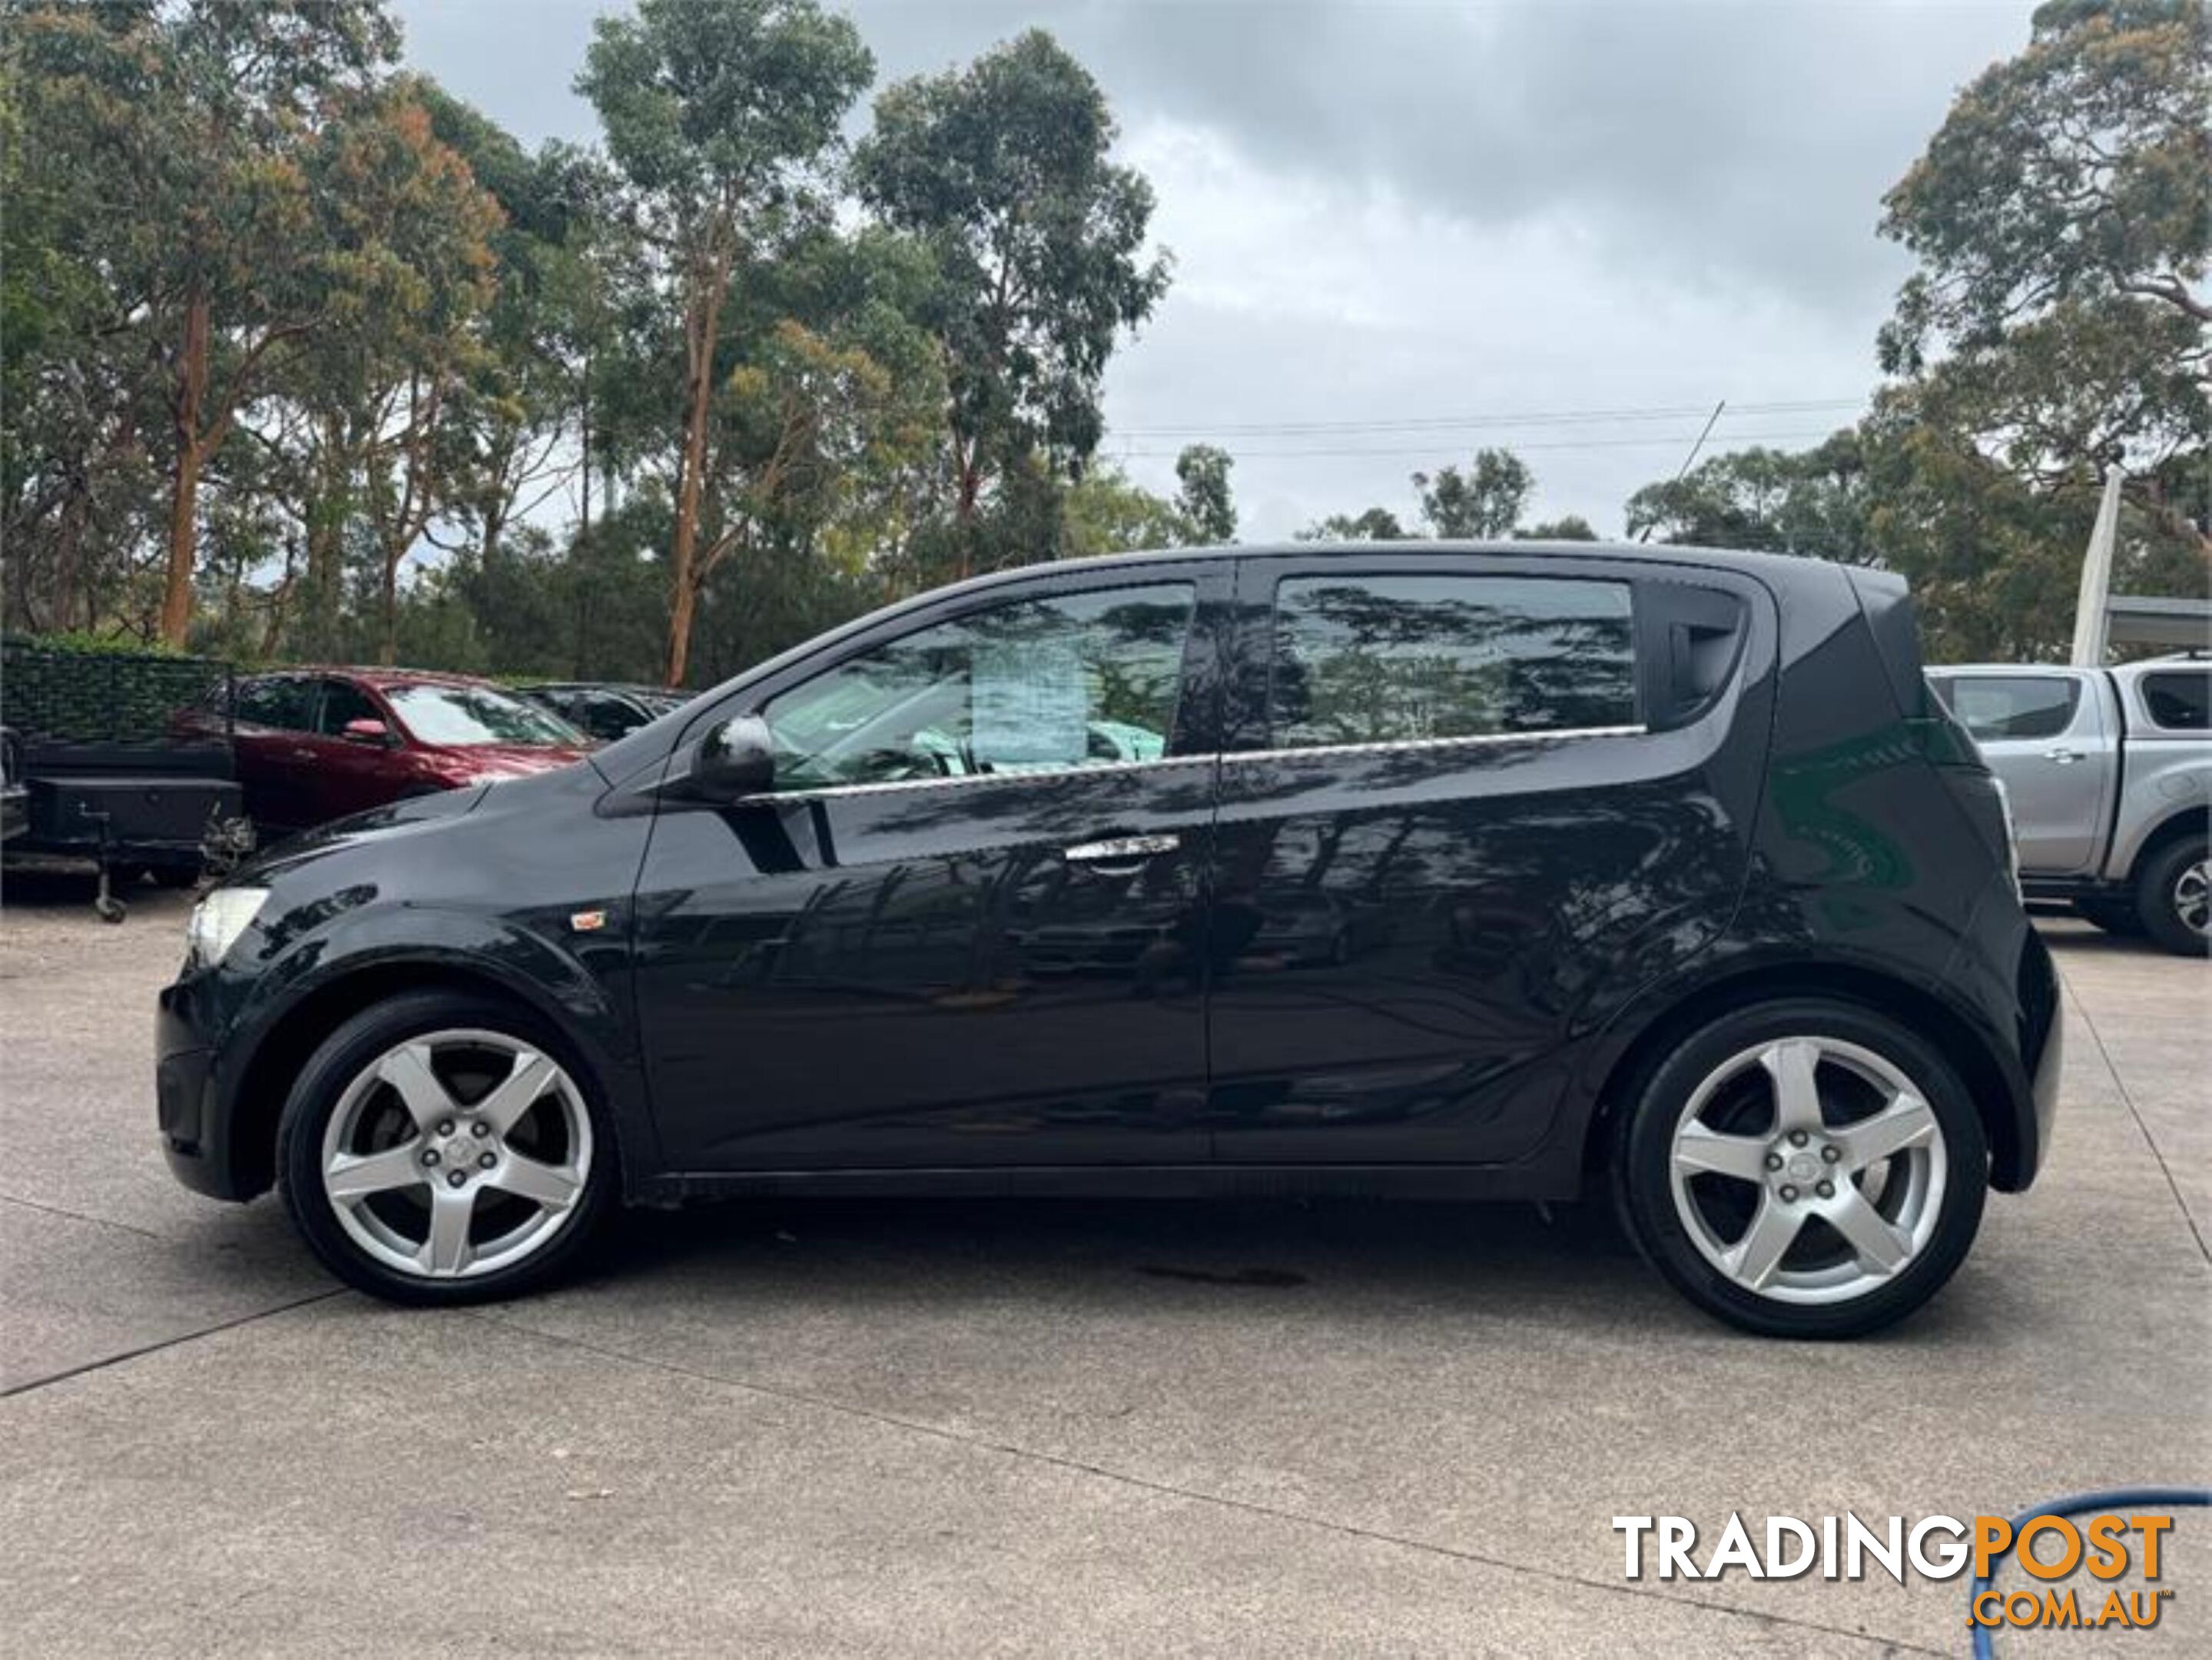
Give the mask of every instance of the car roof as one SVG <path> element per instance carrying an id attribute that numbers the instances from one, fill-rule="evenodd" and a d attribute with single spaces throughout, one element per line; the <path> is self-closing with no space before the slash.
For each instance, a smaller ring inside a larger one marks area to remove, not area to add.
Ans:
<path id="1" fill-rule="evenodd" d="M 240 678 L 247 681 L 301 677 L 331 678 L 353 680 L 382 690 L 416 684 L 433 684 L 477 690 L 507 690 L 488 678 L 451 672 L 380 666 L 295 665 Z"/>
<path id="2" fill-rule="evenodd" d="M 1078 573 L 1186 562 L 1194 560 L 1338 557 L 1365 559 L 1479 555 L 1519 559 L 1534 555 L 1636 562 L 1660 565 L 1730 570 L 1771 581 L 1788 582 L 1818 569 L 1850 569 L 1886 577 L 1875 568 L 1790 554 L 1668 544 L 1548 539 L 1486 540 L 1406 538 L 1392 540 L 1314 540 L 1170 548 L 1024 565 L 983 575 L 916 598 L 936 598 L 947 592 L 985 587 L 1045 571 Z"/>

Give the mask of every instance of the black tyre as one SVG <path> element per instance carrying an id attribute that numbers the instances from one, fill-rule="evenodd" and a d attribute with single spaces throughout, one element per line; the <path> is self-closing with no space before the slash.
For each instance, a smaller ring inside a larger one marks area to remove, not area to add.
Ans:
<path id="1" fill-rule="evenodd" d="M 448 1305 L 510 1297 L 548 1284 L 576 1264 L 616 1205 L 619 1178 L 614 1135 L 596 1084 L 562 1036 L 518 1006 L 485 997 L 434 990 L 404 994 L 365 1010 L 332 1033 L 299 1073 L 279 1122 L 278 1186 L 292 1219 L 327 1265 L 350 1285 L 398 1303 Z"/>
<path id="2" fill-rule="evenodd" d="M 2135 903 L 2144 933 L 2164 950 L 2181 955 L 2203 957 L 2212 953 L 2212 845 L 2202 836 L 2181 839 L 2154 853 L 2144 861 L 2137 874 Z"/>
<path id="3" fill-rule="evenodd" d="M 1851 1338 L 1889 1325 L 1924 1304 L 1955 1272 L 1978 1231 L 1987 1184 L 1987 1137 L 1970 1094 L 1940 1053 L 1902 1023 L 1861 1006 L 1808 997 L 1758 1005 L 1723 1016 L 1677 1045 L 1650 1071 L 1624 1123 L 1613 1162 L 1616 1198 L 1638 1248 L 1681 1293 L 1720 1320 L 1764 1335 L 1810 1339 Z"/>
<path id="4" fill-rule="evenodd" d="M 2075 899 L 2072 907 L 2075 913 L 2103 931 L 2121 937 L 2141 937 L 2146 930 L 2131 899 L 2100 896 Z"/>

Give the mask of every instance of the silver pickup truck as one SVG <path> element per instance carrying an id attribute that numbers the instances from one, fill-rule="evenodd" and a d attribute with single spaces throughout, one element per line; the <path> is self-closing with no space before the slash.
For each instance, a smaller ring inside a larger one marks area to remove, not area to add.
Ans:
<path id="1" fill-rule="evenodd" d="M 2199 654 L 2097 670 L 2036 665 L 1974 665 L 1928 669 L 1929 682 L 1977 742 L 2009 795 L 2023 887 L 2031 898 L 2068 899 L 2078 913 L 2109 932 L 2145 934 L 2168 951 L 2191 955 L 2212 954 L 2212 879 L 2208 879 L 2208 847 L 2212 845 L 2212 660 Z"/>

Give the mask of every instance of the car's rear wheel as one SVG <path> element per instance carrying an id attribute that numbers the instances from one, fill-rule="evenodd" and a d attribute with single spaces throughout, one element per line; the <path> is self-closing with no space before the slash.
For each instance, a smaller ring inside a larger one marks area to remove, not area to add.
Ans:
<path id="1" fill-rule="evenodd" d="M 1726 1322 L 1765 1335 L 1821 1339 L 1851 1337 L 1888 1325 L 1924 1304 L 1957 1269 L 1977 1232 L 1985 1193 L 1988 1140 L 1969 1093 L 1942 1055 L 1899 1021 L 1856 1005 L 1806 998 L 1756 1006 L 1723 1016 L 1694 1034 L 1648 1073 L 1613 1160 L 1617 1195 L 1639 1248 L 1690 1300 Z"/>
<path id="2" fill-rule="evenodd" d="M 2212 954 L 2212 845 L 2199 838 L 2179 840 L 2152 854 L 2144 863 L 2136 879 L 2136 905 L 2145 933 L 2161 947 L 2177 954 L 2199 956 Z"/>
<path id="3" fill-rule="evenodd" d="M 348 1283 L 395 1301 L 453 1304 L 514 1295 L 546 1284 L 574 1264 L 614 1202 L 616 1154 L 611 1129 L 586 1072 L 560 1038 L 520 1009 L 491 999 L 436 991 L 406 994 L 372 1007 L 340 1027 L 314 1054 L 295 1082 L 279 1124 L 279 1187 L 294 1220 L 323 1260 Z"/>

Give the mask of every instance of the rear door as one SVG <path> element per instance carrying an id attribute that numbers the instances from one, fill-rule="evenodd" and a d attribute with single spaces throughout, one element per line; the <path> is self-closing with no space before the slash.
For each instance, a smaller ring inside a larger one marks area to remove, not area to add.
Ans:
<path id="1" fill-rule="evenodd" d="M 1731 575 L 1553 555 L 1528 560 L 1379 550 L 1373 554 L 1249 558 L 1240 571 L 1238 673 L 1215 834 L 1210 1020 L 1216 1158 L 1229 1163 L 1488 1163 L 1528 1153 L 1548 1128 L 1567 1072 L 1562 1049 L 1627 994 L 1698 949 L 1726 925 L 1743 885 L 1771 721 L 1768 683 L 1739 669 L 1754 646 L 1772 660 L 1771 605 L 1755 584 Z"/>
<path id="2" fill-rule="evenodd" d="M 307 676 L 283 674 L 258 677 L 238 684 L 234 702 L 234 750 L 246 812 L 258 826 L 278 831 L 295 830 L 314 824 L 313 734 L 318 696 L 318 681 Z"/>
<path id="3" fill-rule="evenodd" d="M 2110 816 L 2119 739 L 2107 701 L 2087 674 L 2023 669 L 1998 672 L 1954 671 L 1934 678 L 1936 686 L 2006 787 L 2022 870 L 2035 874 L 2087 873 L 2093 870 Z"/>

